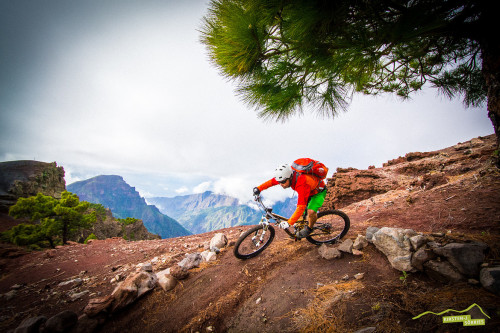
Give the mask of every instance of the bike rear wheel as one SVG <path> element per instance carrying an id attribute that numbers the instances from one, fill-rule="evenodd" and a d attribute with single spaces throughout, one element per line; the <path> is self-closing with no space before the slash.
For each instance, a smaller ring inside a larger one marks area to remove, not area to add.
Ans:
<path id="1" fill-rule="evenodd" d="M 234 254 L 237 258 L 242 259 L 248 259 L 254 257 L 258 255 L 268 247 L 273 240 L 275 235 L 275 229 L 270 225 L 266 226 L 262 225 L 257 225 L 244 233 L 236 242 L 234 250 Z"/>
<path id="2" fill-rule="evenodd" d="M 312 234 L 305 238 L 310 242 L 317 245 L 326 244 L 334 244 L 344 237 L 347 233 L 350 227 L 350 219 L 344 212 L 337 210 L 330 210 L 326 211 L 318 212 L 318 218 L 314 226 Z"/>

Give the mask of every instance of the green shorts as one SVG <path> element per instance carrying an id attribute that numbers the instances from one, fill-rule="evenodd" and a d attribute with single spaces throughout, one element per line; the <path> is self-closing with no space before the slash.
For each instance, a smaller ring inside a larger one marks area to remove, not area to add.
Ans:
<path id="1" fill-rule="evenodd" d="M 326 195 L 327 191 L 325 190 L 311 197 L 307 206 L 307 210 L 312 210 L 316 212 L 320 209 L 324 202 Z"/>

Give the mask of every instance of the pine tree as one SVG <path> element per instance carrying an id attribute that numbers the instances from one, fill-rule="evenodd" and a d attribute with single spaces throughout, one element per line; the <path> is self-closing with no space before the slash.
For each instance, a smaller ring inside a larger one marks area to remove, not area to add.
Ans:
<path id="1" fill-rule="evenodd" d="M 500 144 L 500 38 L 494 1 L 482 0 L 286 0 L 211 0 L 201 31 L 201 40 L 207 47 L 212 61 L 223 75 L 237 83 L 237 92 L 245 102 L 257 109 L 261 117 L 283 120 L 303 111 L 307 105 L 323 115 L 332 116 L 347 108 L 353 93 L 375 94 L 392 92 L 405 99 L 428 83 L 449 97 L 461 95 L 466 106 L 478 106 L 488 100 L 488 111 Z"/>

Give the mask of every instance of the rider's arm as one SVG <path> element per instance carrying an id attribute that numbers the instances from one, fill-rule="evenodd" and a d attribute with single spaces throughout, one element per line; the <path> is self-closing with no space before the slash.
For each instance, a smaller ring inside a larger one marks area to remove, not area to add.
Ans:
<path id="1" fill-rule="evenodd" d="M 274 178 L 273 178 L 258 186 L 259 191 L 262 191 L 267 189 L 271 187 L 279 184 L 279 182 Z"/>
<path id="2" fill-rule="evenodd" d="M 295 190 L 298 194 L 298 198 L 297 207 L 295 211 L 288 221 L 289 224 L 292 225 L 301 217 L 304 212 L 306 208 L 311 189 L 310 188 L 306 183 L 303 183 L 299 181 L 295 188 Z"/>

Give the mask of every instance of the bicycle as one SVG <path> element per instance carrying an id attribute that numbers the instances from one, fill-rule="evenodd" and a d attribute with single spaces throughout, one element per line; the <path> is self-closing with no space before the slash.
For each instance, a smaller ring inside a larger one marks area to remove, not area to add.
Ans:
<path id="1" fill-rule="evenodd" d="M 234 251 L 234 255 L 238 258 L 243 260 L 252 258 L 260 254 L 270 245 L 274 238 L 275 234 L 275 230 L 271 223 L 274 223 L 279 226 L 279 223 L 289 219 L 272 212 L 272 208 L 266 207 L 262 201 L 260 195 L 256 195 L 255 200 L 263 210 L 263 215 L 259 224 L 253 227 L 242 234 L 235 244 Z M 342 211 L 333 209 L 333 210 L 320 211 L 312 232 L 306 239 L 313 244 L 317 245 L 326 244 L 334 244 L 344 237 L 348 232 L 350 225 L 350 218 Z M 307 209 L 301 219 L 294 224 L 295 231 L 299 231 L 308 224 L 307 217 Z M 301 239 L 296 237 L 295 232 L 291 231 L 291 227 L 284 229 L 288 236 L 296 241 Z"/>

